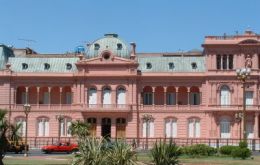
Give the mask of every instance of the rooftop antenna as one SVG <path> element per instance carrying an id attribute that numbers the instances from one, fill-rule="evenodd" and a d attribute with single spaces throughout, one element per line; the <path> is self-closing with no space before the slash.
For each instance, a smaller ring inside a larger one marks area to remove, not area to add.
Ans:
<path id="1" fill-rule="evenodd" d="M 26 42 L 28 48 L 30 48 L 30 44 L 35 43 L 36 43 L 36 41 L 31 39 L 20 38 L 17 40 L 20 40 Z"/>

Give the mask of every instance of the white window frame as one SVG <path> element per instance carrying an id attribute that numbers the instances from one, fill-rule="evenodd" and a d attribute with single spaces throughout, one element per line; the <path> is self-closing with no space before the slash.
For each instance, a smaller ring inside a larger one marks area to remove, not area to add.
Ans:
<path id="1" fill-rule="evenodd" d="M 226 86 L 222 86 L 220 90 L 220 102 L 221 106 L 227 106 L 231 104 L 231 92 L 229 87 L 225 85 Z"/>
<path id="2" fill-rule="evenodd" d="M 245 91 L 245 95 L 246 103 L 247 106 L 252 106 L 253 104 L 253 94 L 254 96 L 253 91 Z"/>
<path id="3" fill-rule="evenodd" d="M 150 138 L 154 137 L 154 120 L 150 120 L 152 121 L 147 121 L 147 122 L 143 121 L 143 137 L 146 137 L 146 126 L 148 126 L 148 137 Z M 146 123 L 148 122 L 148 124 Z"/>
<path id="4" fill-rule="evenodd" d="M 72 120 L 71 118 L 65 117 L 60 123 L 60 135 L 64 137 L 70 137 L 71 136 L 71 132 L 69 128 L 71 124 Z"/>
<path id="5" fill-rule="evenodd" d="M 25 135 L 26 129 L 26 118 L 24 117 L 19 117 L 15 119 L 16 125 L 21 124 L 21 126 L 18 131 L 18 134 L 22 137 L 26 136 Z"/>
<path id="6" fill-rule="evenodd" d="M 201 135 L 200 120 L 201 119 L 195 118 L 190 118 L 188 121 L 188 137 L 191 138 L 199 138 Z"/>
<path id="7" fill-rule="evenodd" d="M 40 117 L 42 118 L 38 118 L 37 121 L 37 128 L 38 126 L 37 132 L 37 136 L 40 137 L 48 137 L 49 135 L 49 119 L 45 117 Z"/>
<path id="8" fill-rule="evenodd" d="M 165 137 L 168 138 L 173 138 L 177 137 L 177 119 L 173 118 L 169 118 L 165 119 Z"/>
<path id="9" fill-rule="evenodd" d="M 119 88 L 117 91 L 117 105 L 119 105 L 120 107 L 120 105 L 124 106 L 126 103 L 126 90 L 123 88 Z"/>
<path id="10" fill-rule="evenodd" d="M 220 118 L 220 126 L 219 124 L 220 130 L 220 138 L 224 138 L 228 139 L 226 138 L 231 138 L 231 119 L 228 117 L 224 117 Z"/>

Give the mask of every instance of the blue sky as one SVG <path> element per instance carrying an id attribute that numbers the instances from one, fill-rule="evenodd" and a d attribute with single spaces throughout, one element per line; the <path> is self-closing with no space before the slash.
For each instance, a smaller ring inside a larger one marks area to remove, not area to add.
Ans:
<path id="1" fill-rule="evenodd" d="M 21 39 L 29 39 L 37 41 L 29 43 L 32 48 L 41 53 L 63 53 L 67 51 L 73 51 L 76 46 L 91 42 L 98 38 L 102 37 L 104 33 L 117 33 L 123 39 L 128 42 L 137 42 L 137 52 L 171 52 L 181 50 L 200 49 L 205 35 L 212 35 L 233 34 L 237 31 L 242 34 L 249 25 L 253 31 L 260 33 L 260 12 L 259 8 L 260 4 L 260 0 L 159 0 L 61 0 L 0 0 L 0 42 L 8 45 L 12 45 L 18 48 L 26 47 L 27 43 Z"/>

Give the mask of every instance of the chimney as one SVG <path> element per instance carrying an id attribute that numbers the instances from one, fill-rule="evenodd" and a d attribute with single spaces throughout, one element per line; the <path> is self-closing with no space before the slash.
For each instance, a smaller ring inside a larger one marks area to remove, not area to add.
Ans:
<path id="1" fill-rule="evenodd" d="M 131 47 L 131 52 L 130 59 L 133 59 L 134 60 L 136 56 L 136 44 L 133 42 L 130 43 Z"/>

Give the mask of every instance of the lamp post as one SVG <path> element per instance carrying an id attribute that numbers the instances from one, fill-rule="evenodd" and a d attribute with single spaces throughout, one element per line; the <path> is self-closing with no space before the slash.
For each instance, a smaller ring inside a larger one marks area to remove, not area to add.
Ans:
<path id="1" fill-rule="evenodd" d="M 151 122 L 153 118 L 152 115 L 148 114 L 144 114 L 143 117 L 143 122 L 147 123 L 146 124 L 146 139 L 145 148 L 147 151 L 148 147 L 148 133 L 150 124 L 150 120 Z"/>
<path id="2" fill-rule="evenodd" d="M 31 109 L 31 105 L 29 104 L 24 104 L 24 112 L 26 116 L 26 123 L 25 138 L 25 150 L 24 157 L 28 157 L 28 148 L 27 141 L 28 127 L 28 115 Z"/>
<path id="3" fill-rule="evenodd" d="M 242 113 L 241 112 L 237 112 L 236 114 L 235 112 L 235 119 L 238 123 L 239 121 L 239 136 L 240 142 L 242 138 L 241 137 L 241 133 L 242 127 L 241 123 L 242 119 Z"/>
<path id="4" fill-rule="evenodd" d="M 60 142 L 61 132 L 61 123 L 64 119 L 64 115 L 56 115 L 56 120 L 58 120 L 58 126 L 59 124 L 58 129 L 58 142 Z"/>
<path id="5" fill-rule="evenodd" d="M 241 79 L 243 91 L 243 108 L 242 113 L 243 129 L 243 139 L 245 142 L 247 138 L 246 127 L 246 104 L 245 89 L 246 85 L 245 85 L 247 78 L 248 80 L 251 72 L 251 69 L 247 67 L 245 68 L 238 69 L 236 70 L 237 76 L 237 77 L 240 81 Z"/>

